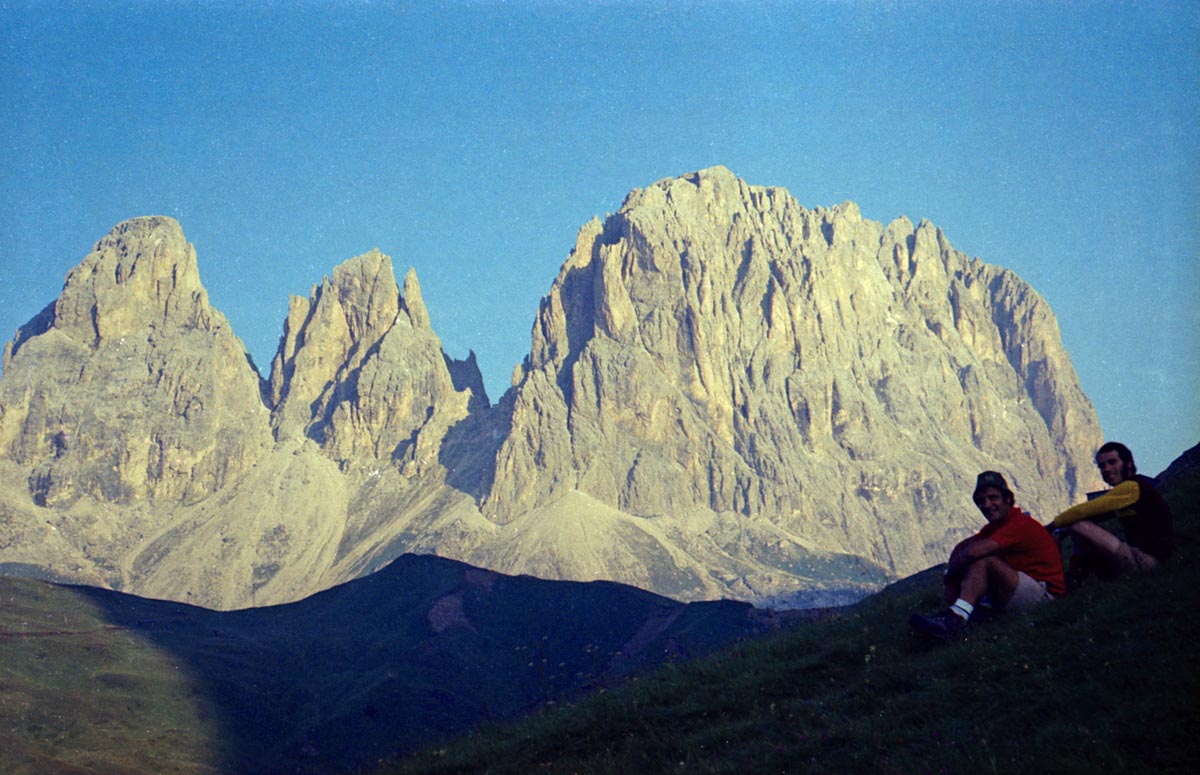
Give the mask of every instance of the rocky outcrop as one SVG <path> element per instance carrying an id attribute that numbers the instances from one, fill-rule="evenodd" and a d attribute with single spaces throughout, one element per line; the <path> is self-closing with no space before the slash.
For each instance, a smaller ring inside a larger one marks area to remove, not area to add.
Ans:
<path id="1" fill-rule="evenodd" d="M 308 300 L 293 296 L 280 346 L 272 365 L 270 392 L 274 408 L 272 420 L 279 439 L 303 434 L 317 442 L 326 455 L 343 467 L 397 460 L 410 474 L 426 469 L 436 461 L 442 440 L 451 426 L 465 419 L 469 408 L 488 403 L 474 359 L 460 363 L 446 357 L 431 327 L 414 270 L 407 272 L 402 295 L 396 283 L 390 258 L 376 250 L 343 263 L 313 291 Z"/>
<path id="2" fill-rule="evenodd" d="M 586 224 L 535 317 L 530 352 L 497 406 L 490 406 L 473 355 L 460 362 L 442 352 L 412 270 L 397 284 L 390 258 L 376 250 L 343 262 L 305 298 L 293 297 L 268 380 L 262 380 L 199 282 L 194 251 L 170 218 L 141 218 L 119 225 L 69 276 L 61 298 L 19 331 L 6 350 L 0 388 L 0 567 L 37 568 L 63 577 L 222 609 L 285 602 L 375 570 L 405 552 L 433 553 L 503 572 L 572 580 L 613 579 L 684 600 L 725 597 L 783 606 L 834 604 L 943 559 L 947 549 L 981 522 L 968 497 L 978 470 L 1004 471 L 1026 509 L 1047 516 L 1096 485 L 1089 456 L 1101 439 L 1095 413 L 1079 386 L 1048 304 L 1015 274 L 958 253 L 932 223 L 866 221 L 852 203 L 809 211 L 782 189 L 750 186 L 721 167 L 635 189 L 615 215 Z"/>
<path id="3" fill-rule="evenodd" d="M 1027 507 L 1048 514 L 1076 497 L 1078 479 L 1101 435 L 1098 423 L 1061 346 L 1056 320 L 1042 298 L 1013 274 L 956 252 L 936 227 L 900 219 L 886 226 L 863 219 L 852 202 L 830 209 L 805 210 L 785 190 L 750 186 L 720 167 L 634 191 L 616 214 L 585 226 L 537 316 L 530 355 L 509 400 L 512 428 L 497 455 L 495 477 L 483 513 L 501 525 L 577 490 L 630 515 L 655 519 L 707 510 L 726 522 L 767 522 L 827 550 L 858 553 L 897 573 L 925 567 L 970 521 L 969 489 L 978 470 L 994 467 L 1007 473 Z"/>
<path id="4" fill-rule="evenodd" d="M 224 608 L 288 601 L 363 573 L 398 554 L 441 518 L 453 519 L 472 498 L 446 484 L 447 471 L 477 466 L 470 444 L 446 445 L 447 436 L 468 442 L 478 422 L 468 422 L 469 411 L 488 405 L 473 357 L 461 363 L 445 356 L 430 326 L 415 273 L 409 272 L 401 293 L 388 257 L 376 251 L 340 264 L 307 300 L 294 297 L 269 382 L 263 382 L 222 315 L 211 308 L 196 269 L 196 256 L 177 223 L 167 218 L 140 218 L 118 225 L 69 276 L 59 300 L 22 329 L 6 349 L 0 397 L 0 565 L 41 569 L 59 577 Z"/>
<path id="5" fill-rule="evenodd" d="M 129 503 L 145 500 L 194 503 L 235 482 L 271 444 L 267 411 L 261 397 L 260 380 L 243 346 L 222 315 L 211 307 L 199 278 L 195 254 L 174 219 L 139 218 L 120 224 L 68 275 L 60 298 L 18 333 L 5 349 L 0 395 L 0 455 L 28 468 L 31 497 L 42 506 L 66 505 L 83 495 L 108 502 Z"/>

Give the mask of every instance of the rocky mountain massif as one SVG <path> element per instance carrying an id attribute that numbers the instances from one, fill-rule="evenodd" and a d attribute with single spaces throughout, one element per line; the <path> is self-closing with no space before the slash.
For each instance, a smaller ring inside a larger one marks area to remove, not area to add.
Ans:
<path id="1" fill-rule="evenodd" d="M 989 467 L 1005 472 L 1025 507 L 1045 516 L 1097 486 L 1089 456 L 1102 439 L 1094 410 L 1081 390 L 1047 303 L 1015 274 L 957 252 L 937 227 L 900 218 L 885 226 L 862 218 L 855 204 L 806 210 L 784 189 L 752 186 L 719 167 L 633 190 L 616 214 L 586 224 L 535 317 L 530 352 L 497 405 L 490 405 L 473 358 L 457 362 L 443 353 L 411 270 L 399 287 L 389 258 L 376 250 L 344 262 L 305 299 L 294 297 L 268 379 L 262 379 L 223 316 L 210 306 L 179 224 L 168 218 L 139 218 L 119 225 L 69 274 L 61 296 L 19 331 L 5 349 L 0 396 L 0 566 L 222 609 L 290 601 L 375 570 L 405 552 L 434 553 L 498 571 L 562 579 L 613 579 L 684 600 L 725 597 L 776 605 L 811 605 L 843 599 L 941 560 L 949 546 L 979 524 L 968 497 L 976 472 Z"/>

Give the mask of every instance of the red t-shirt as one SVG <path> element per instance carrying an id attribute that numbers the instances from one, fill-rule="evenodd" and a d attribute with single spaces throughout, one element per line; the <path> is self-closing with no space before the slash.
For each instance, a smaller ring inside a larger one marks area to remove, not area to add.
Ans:
<path id="1" fill-rule="evenodd" d="M 1046 529 L 1018 507 L 1014 506 L 1004 518 L 987 524 L 978 532 L 977 537 L 990 539 L 1001 547 L 1000 556 L 1014 569 L 1025 573 L 1037 581 L 1045 582 L 1050 593 L 1057 597 L 1066 594 L 1066 585 L 1060 550 L 1056 542 Z"/>

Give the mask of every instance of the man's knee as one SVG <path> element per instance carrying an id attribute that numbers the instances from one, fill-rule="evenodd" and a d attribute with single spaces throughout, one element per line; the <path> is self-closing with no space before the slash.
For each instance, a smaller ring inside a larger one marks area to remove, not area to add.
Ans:
<path id="1" fill-rule="evenodd" d="M 999 576 L 1004 577 L 1015 576 L 1016 572 L 1005 560 L 997 556 L 994 555 L 982 558 L 979 562 L 981 569 L 990 576 Z"/>
<path id="2" fill-rule="evenodd" d="M 1028 610 L 1036 606 L 1054 599 L 1053 595 L 1049 592 L 1047 583 L 1036 579 L 1023 572 L 1017 572 L 1017 584 L 1005 605 L 1006 610 Z"/>
<path id="3" fill-rule="evenodd" d="M 978 564 L 980 572 L 985 575 L 987 593 L 1001 605 L 1005 605 L 1017 587 L 1019 580 L 1017 571 L 1002 558 L 995 556 L 990 556 L 981 559 Z"/>
<path id="4" fill-rule="evenodd" d="M 1129 575 L 1153 570 L 1158 564 L 1157 560 L 1152 556 L 1122 541 L 1113 558 L 1113 569 L 1116 575 Z"/>
<path id="5" fill-rule="evenodd" d="M 1111 555 L 1118 551 L 1121 541 L 1113 534 L 1104 528 L 1092 522 L 1082 520 L 1067 527 L 1067 534 L 1071 539 L 1076 548 L 1086 551 L 1094 550 Z"/>

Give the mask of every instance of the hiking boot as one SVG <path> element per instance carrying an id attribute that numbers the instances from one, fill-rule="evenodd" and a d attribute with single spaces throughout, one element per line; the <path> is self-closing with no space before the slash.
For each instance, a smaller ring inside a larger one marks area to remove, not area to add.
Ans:
<path id="1" fill-rule="evenodd" d="M 967 621 L 948 608 L 931 616 L 914 613 L 910 618 L 909 622 L 912 627 L 923 634 L 945 641 L 953 640 L 962 635 L 967 626 Z"/>

